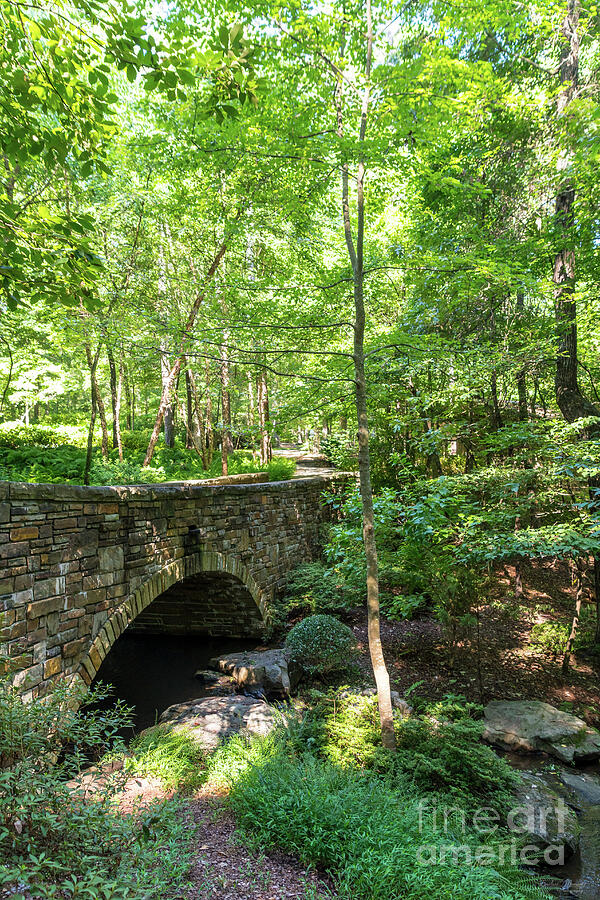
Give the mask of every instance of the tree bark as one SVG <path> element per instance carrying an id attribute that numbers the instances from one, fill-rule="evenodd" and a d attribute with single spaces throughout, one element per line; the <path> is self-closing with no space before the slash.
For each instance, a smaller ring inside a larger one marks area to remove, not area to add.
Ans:
<path id="1" fill-rule="evenodd" d="M 578 630 L 581 613 L 583 590 L 583 573 L 581 560 L 578 558 L 573 562 L 573 567 L 575 571 L 576 595 L 575 607 L 569 636 L 566 647 L 562 664 L 562 672 L 563 676 L 568 674 L 574 643 Z"/>
<path id="2" fill-rule="evenodd" d="M 164 342 L 161 342 L 160 360 L 161 364 L 161 380 L 163 395 L 166 397 L 163 412 L 163 426 L 165 447 L 169 448 L 173 448 L 174 444 L 174 409 L 172 399 L 172 395 L 179 372 L 175 378 L 170 381 L 170 377 L 171 367 L 169 362 L 168 353 Z"/>
<path id="3" fill-rule="evenodd" d="M 124 386 L 126 409 L 126 426 L 127 430 L 132 430 L 133 423 L 132 408 L 132 396 L 131 392 L 128 368 L 122 360 Z"/>
<path id="4" fill-rule="evenodd" d="M 120 410 L 123 374 L 122 363 L 120 366 L 118 375 L 112 348 L 107 347 L 107 354 L 109 363 L 112 418 L 112 448 L 118 450 L 119 460 L 123 461 L 123 452 L 120 425 Z"/>
<path id="5" fill-rule="evenodd" d="M 194 422 L 192 393 L 189 369 L 186 368 L 185 374 L 186 394 L 186 449 L 193 449 L 195 446 L 194 436 L 196 432 L 196 427 Z"/>
<path id="6" fill-rule="evenodd" d="M 363 260 L 365 209 L 364 187 L 365 171 L 364 156 L 361 149 L 359 156 L 356 183 L 357 221 L 355 246 L 350 217 L 348 164 L 344 161 L 342 165 L 342 212 L 345 241 L 352 270 L 355 314 L 353 356 L 355 380 L 355 397 L 358 431 L 358 456 L 360 491 L 363 509 L 363 539 L 367 566 L 366 581 L 369 650 L 376 684 L 383 746 L 394 751 L 396 746 L 389 676 L 382 648 L 380 625 L 379 580 L 369 445 L 369 436 L 364 343 L 366 320 L 364 293 L 364 267 Z M 373 40 L 373 31 L 371 13 L 371 0 L 366 0 L 366 56 L 365 85 L 362 98 L 359 134 L 359 144 L 364 144 L 370 101 L 370 86 Z M 338 71 L 335 98 L 336 108 L 337 134 L 341 142 L 344 136 L 343 119 L 343 74 Z"/>
<path id="7" fill-rule="evenodd" d="M 523 422 L 528 420 L 527 390 L 526 377 L 526 367 L 522 366 L 517 372 L 516 377 L 518 400 L 518 410 L 519 420 Z M 524 310 L 524 294 L 523 290 L 518 290 L 516 298 L 516 315 L 518 323 L 523 318 Z"/>
<path id="8" fill-rule="evenodd" d="M 222 417 L 221 444 L 222 475 L 228 475 L 228 457 L 233 448 L 231 436 L 231 411 L 230 392 L 229 388 L 230 384 L 230 373 L 228 352 L 226 346 L 221 346 L 220 357 L 221 357 L 220 370 L 221 399 Z M 227 340 L 227 334 L 225 334 L 225 340 Z"/>
<path id="9" fill-rule="evenodd" d="M 271 439 L 269 429 L 269 410 L 268 387 L 267 374 L 265 369 L 261 368 L 257 380 L 257 402 L 258 420 L 260 435 L 259 457 L 261 465 L 265 465 L 272 459 L 272 454 Z"/>
<path id="10" fill-rule="evenodd" d="M 94 396 L 97 411 L 101 422 L 102 436 L 101 449 L 102 455 L 106 460 L 108 457 L 108 445 L 109 443 L 107 422 L 105 408 L 100 392 L 96 377 L 96 373 L 99 357 L 101 345 L 98 348 L 93 358 L 89 344 L 86 344 L 85 349 L 89 369 L 92 395 L 92 406 L 94 403 Z"/>
<path id="11" fill-rule="evenodd" d="M 189 382 L 194 403 L 194 407 L 201 455 L 203 468 L 208 471 L 210 465 L 210 461 L 208 455 L 208 447 L 206 431 L 204 424 L 202 412 L 200 405 L 198 393 L 194 374 L 192 369 L 188 369 L 187 373 L 189 377 Z"/>

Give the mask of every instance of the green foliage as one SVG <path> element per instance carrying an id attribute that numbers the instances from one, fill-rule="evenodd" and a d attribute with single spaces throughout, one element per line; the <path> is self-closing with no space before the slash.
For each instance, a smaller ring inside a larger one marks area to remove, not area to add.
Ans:
<path id="1" fill-rule="evenodd" d="M 422 705 L 422 714 L 396 718 L 397 752 L 391 753 L 382 749 L 377 697 L 344 691 L 336 691 L 320 700 L 307 716 L 302 735 L 313 751 L 339 766 L 380 771 L 411 785 L 422 795 L 437 791 L 449 795 L 454 793 L 475 802 L 493 798 L 498 802 L 504 801 L 516 783 L 516 777 L 510 767 L 487 746 L 481 743 L 482 724 L 472 717 L 481 714 L 481 707 L 466 703 L 461 696 L 450 696 L 438 703 Z"/>
<path id="2" fill-rule="evenodd" d="M 347 595 L 336 572 L 320 562 L 303 563 L 291 571 L 287 579 L 284 600 L 286 609 L 292 611 L 299 610 L 310 613 L 332 612 L 339 611 L 350 606 L 355 597 Z"/>
<path id="3" fill-rule="evenodd" d="M 5 422 L 0 425 L 0 448 L 8 448 L 17 450 L 27 448 L 57 448 L 67 445 L 84 448 L 87 440 L 87 430 L 78 426 L 35 424 L 26 426 L 18 422 Z"/>
<path id="4" fill-rule="evenodd" d="M 223 762 L 230 748 L 221 751 L 220 772 L 229 774 L 230 800 L 238 823 L 251 838 L 265 848 L 278 848 L 334 875 L 337 897 L 355 900 L 420 900 L 424 897 L 472 900 L 542 898 L 544 892 L 515 868 L 494 868 L 494 864 L 467 866 L 453 865 L 452 852 L 434 865 L 421 865 L 417 858 L 418 848 L 424 846 L 440 851 L 441 847 L 481 845 L 481 835 L 469 824 L 462 830 L 459 816 L 450 817 L 450 827 L 447 833 L 435 828 L 420 798 L 410 786 L 383 780 L 320 760 L 307 753 L 299 757 L 291 756 L 271 742 L 264 753 L 250 745 L 245 756 L 239 743 L 235 745 L 232 763 L 228 766 Z M 493 840 L 487 839 L 485 848 L 493 853 Z"/>
<path id="5" fill-rule="evenodd" d="M 11 422 L 0 425 L 0 476 L 2 480 L 48 483 L 82 483 L 87 441 L 87 429 L 76 426 L 36 424 L 27 426 Z M 177 444 L 172 449 L 159 442 L 151 467 L 142 465 L 150 432 L 142 429 L 134 432 L 123 432 L 124 460 L 120 461 L 116 450 L 111 450 L 108 459 L 103 458 L 96 446 L 90 471 L 90 483 L 100 485 L 159 483 L 170 481 L 202 479 L 221 476 L 220 458 L 215 457 L 209 472 L 203 469 L 201 459 L 194 451 L 186 449 Z M 277 457 L 263 467 L 257 463 L 250 451 L 234 451 L 229 457 L 229 474 L 241 474 L 267 470 L 270 480 L 284 480 L 293 477 L 296 461 Z"/>
<path id="6" fill-rule="evenodd" d="M 316 614 L 303 619 L 292 628 L 286 638 L 286 647 L 292 656 L 308 674 L 322 674 L 343 669 L 351 663 L 357 654 L 356 640 L 351 629 L 334 617 L 324 614 Z"/>
<path id="7" fill-rule="evenodd" d="M 547 621 L 535 623 L 532 627 L 530 634 L 530 644 L 538 651 L 556 656 L 561 656 L 565 653 L 572 625 L 572 620 L 565 622 Z M 573 649 L 577 650 L 594 643 L 596 623 L 596 612 L 591 604 L 586 604 L 582 607 Z"/>
<path id="8" fill-rule="evenodd" d="M 569 626 L 553 622 L 535 623 L 531 629 L 530 638 L 530 642 L 537 650 L 557 656 L 563 655 L 566 649 L 570 630 Z"/>
<path id="9" fill-rule="evenodd" d="M 136 737 L 131 744 L 124 764 L 126 772 L 137 777 L 157 777 L 166 789 L 190 790 L 200 785 L 204 779 L 206 766 L 205 755 L 193 737 L 184 730 L 172 730 L 157 726 Z"/>
<path id="10" fill-rule="evenodd" d="M 288 480 L 292 478 L 296 469 L 296 463 L 293 459 L 279 458 L 275 457 L 267 463 L 265 467 L 260 467 L 259 470 L 264 469 L 268 472 L 270 482 Z"/>
<path id="11" fill-rule="evenodd" d="M 347 439 L 337 435 L 332 435 L 323 439 L 321 443 L 321 451 L 334 467 L 342 471 L 356 471 L 358 467 L 358 462 L 357 449 L 351 445 Z"/>
<path id="12" fill-rule="evenodd" d="M 91 760 L 112 746 L 113 753 L 125 751 L 117 737 L 119 730 L 130 723 L 130 712 L 118 702 L 112 710 L 92 711 L 86 707 L 107 696 L 101 686 L 86 695 L 83 687 L 63 683 L 46 696 L 25 701 L 6 678 L 0 680 L 0 886 L 12 895 L 49 898 L 80 897 L 89 900 L 141 900 L 154 892 L 167 897 L 175 880 L 184 879 L 189 864 L 186 850 L 190 828 L 183 825 L 179 803 L 154 803 L 140 815 L 120 811 L 115 803 L 123 779 L 119 773 L 108 775 L 101 767 L 85 772 Z"/>

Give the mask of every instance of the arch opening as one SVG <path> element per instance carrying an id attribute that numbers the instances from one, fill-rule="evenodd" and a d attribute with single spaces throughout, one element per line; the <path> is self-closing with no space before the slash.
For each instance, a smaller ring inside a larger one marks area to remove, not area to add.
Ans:
<path id="1" fill-rule="evenodd" d="M 268 619 L 268 606 L 263 593 L 243 565 L 220 554 L 199 552 L 170 563 L 147 580 L 109 616 L 99 629 L 80 667 L 80 675 L 88 685 L 93 681 L 103 661 L 119 637 L 131 626 L 131 632 L 137 626 L 138 630 L 165 632 L 169 628 L 161 627 L 161 621 L 170 622 L 174 633 L 188 634 L 192 633 L 236 637 L 258 637 Z M 216 587 L 219 599 L 211 600 L 207 592 Z M 196 626 L 190 629 L 184 610 Z M 156 607 L 149 609 L 156 602 Z"/>
<path id="2" fill-rule="evenodd" d="M 250 577 L 247 584 L 242 579 L 244 573 L 236 566 L 238 574 L 233 574 L 222 564 L 218 570 L 199 571 L 175 580 L 172 572 L 163 572 L 153 578 L 155 590 L 146 583 L 106 621 L 96 637 L 83 667 L 88 684 L 101 681 L 112 685 L 116 696 L 134 709 L 133 718 L 135 730 L 151 726 L 167 707 L 175 703 L 224 692 L 216 672 L 214 678 L 196 677 L 199 671 L 207 669 L 211 658 L 254 647 L 264 628 L 265 620 L 251 587 L 256 590 Z M 183 571 L 189 573 L 193 567 L 188 560 Z M 110 700 L 99 705 L 110 705 Z"/>

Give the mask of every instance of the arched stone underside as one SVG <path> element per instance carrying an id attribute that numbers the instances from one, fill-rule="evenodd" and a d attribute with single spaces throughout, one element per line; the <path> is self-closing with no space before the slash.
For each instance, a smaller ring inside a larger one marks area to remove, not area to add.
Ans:
<path id="1" fill-rule="evenodd" d="M 250 598 L 255 610 L 250 612 L 241 608 L 237 624 L 231 619 L 226 618 L 221 629 L 210 621 L 210 615 L 199 610 L 199 614 L 205 621 L 205 627 L 172 629 L 180 633 L 193 630 L 199 633 L 221 633 L 236 636 L 247 636 L 260 633 L 260 624 L 265 625 L 271 620 L 268 601 L 245 566 L 239 561 L 218 552 L 198 552 L 169 563 L 160 571 L 150 577 L 114 611 L 102 626 L 92 642 L 88 654 L 83 659 L 78 674 L 88 686 L 95 677 L 103 661 L 120 635 L 142 615 L 158 598 L 165 597 L 180 585 L 196 581 L 197 576 L 213 576 L 233 582 Z M 220 603 L 220 615 L 224 604 Z"/>

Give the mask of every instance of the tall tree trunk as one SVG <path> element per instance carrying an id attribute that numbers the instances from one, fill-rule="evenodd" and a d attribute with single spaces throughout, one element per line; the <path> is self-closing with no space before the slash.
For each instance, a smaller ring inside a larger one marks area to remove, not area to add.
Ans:
<path id="1" fill-rule="evenodd" d="M 362 151 L 359 156 L 356 183 L 357 225 L 355 246 L 350 216 L 348 163 L 344 161 L 342 165 L 342 212 L 345 241 L 352 270 L 355 314 L 353 356 L 355 380 L 355 396 L 358 430 L 358 456 L 360 491 L 363 509 L 363 538 L 367 567 L 366 579 L 369 650 L 376 683 L 383 745 L 390 750 L 396 747 L 389 675 L 387 670 L 381 641 L 378 562 L 374 522 L 374 509 L 371 476 L 364 343 L 366 320 L 364 296 L 364 269 L 363 258 L 365 211 L 364 185 L 365 171 L 364 157 Z M 359 135 L 359 144 L 364 144 L 370 101 L 370 83 L 373 45 L 373 31 L 371 13 L 371 0 L 366 0 L 366 56 L 365 85 L 362 98 Z M 336 107 L 337 135 L 342 143 L 344 135 L 343 108 L 343 75 L 338 69 L 335 97 Z"/>
<path id="2" fill-rule="evenodd" d="M 92 386 L 92 406 L 87 441 L 86 455 L 83 480 L 84 485 L 89 485 L 90 472 L 93 449 L 93 438 L 97 411 L 96 398 L 96 394 L 94 389 Z"/>
<path id="3" fill-rule="evenodd" d="M 129 371 L 122 357 L 123 379 L 125 396 L 126 412 L 126 426 L 127 430 L 132 430 L 133 423 L 132 418 L 132 397 L 129 378 Z"/>
<path id="4" fill-rule="evenodd" d="M 259 456 L 261 464 L 265 465 L 272 459 L 272 454 L 271 439 L 269 429 L 269 410 L 268 387 L 267 374 L 265 369 L 261 367 L 257 381 L 257 400 L 258 420 L 260 435 L 260 439 Z"/>
<path id="5" fill-rule="evenodd" d="M 564 655 L 562 665 L 562 674 L 567 675 L 568 673 L 575 640 L 578 630 L 581 612 L 583 593 L 583 569 L 581 560 L 578 557 L 573 563 L 573 574 L 576 587 L 576 596 L 574 613 L 572 621 L 571 628 Z"/>
<path id="6" fill-rule="evenodd" d="M 100 350 L 100 345 L 93 359 L 89 344 L 86 344 L 85 349 L 89 369 L 92 395 L 92 406 L 95 400 L 96 407 L 101 424 L 102 434 L 101 450 L 103 458 L 108 459 L 108 445 L 109 443 L 107 422 L 105 408 L 100 392 L 96 377 L 96 373 Z"/>
<path id="7" fill-rule="evenodd" d="M 120 366 L 118 375 L 114 355 L 112 348 L 107 347 L 107 355 L 109 364 L 112 417 L 112 445 L 113 449 L 118 449 L 119 460 L 123 461 L 123 452 L 120 425 L 120 413 L 121 397 L 123 374 L 122 363 Z"/>
<path id="8" fill-rule="evenodd" d="M 523 422 L 528 420 L 527 390 L 526 377 L 526 367 L 522 366 L 517 372 L 516 377 L 518 400 L 518 408 L 519 420 Z M 524 291 L 521 289 L 517 291 L 516 300 L 516 317 L 518 322 L 523 319 L 524 309 Z"/>
<path id="9" fill-rule="evenodd" d="M 222 475 L 228 475 L 228 457 L 233 449 L 231 434 L 231 411 L 230 392 L 229 388 L 230 384 L 230 372 L 228 351 L 226 346 L 221 346 L 220 353 L 221 360 L 220 365 L 221 404 L 222 412 L 221 448 L 222 470 Z M 227 340 L 227 334 L 225 334 L 225 340 Z"/>
<path id="10" fill-rule="evenodd" d="M 171 366 L 169 360 L 168 353 L 164 342 L 161 342 L 160 360 L 161 362 L 161 381 L 163 393 L 166 398 L 163 413 L 163 426 L 165 447 L 170 448 L 174 447 L 174 409 L 172 397 L 172 393 L 175 388 L 176 377 L 170 383 L 170 378 Z"/>
<path id="11" fill-rule="evenodd" d="M 193 408 L 193 402 L 190 375 L 189 369 L 187 367 L 185 372 L 186 394 L 186 449 L 193 449 L 195 445 L 194 436 L 197 431 L 194 421 Z"/>
<path id="12" fill-rule="evenodd" d="M 199 443 L 202 460 L 203 469 L 208 470 L 210 466 L 210 460 L 208 454 L 208 448 L 206 431 L 205 427 L 193 370 L 191 368 L 186 371 L 189 378 L 189 383 L 194 403 L 194 408 L 196 421 L 196 425 L 199 437 Z M 195 432 L 192 427 L 192 434 Z"/>
<path id="13" fill-rule="evenodd" d="M 248 408 L 247 423 L 250 430 L 254 428 L 256 421 L 255 403 L 253 381 L 251 372 L 247 371 L 248 391 Z"/>

